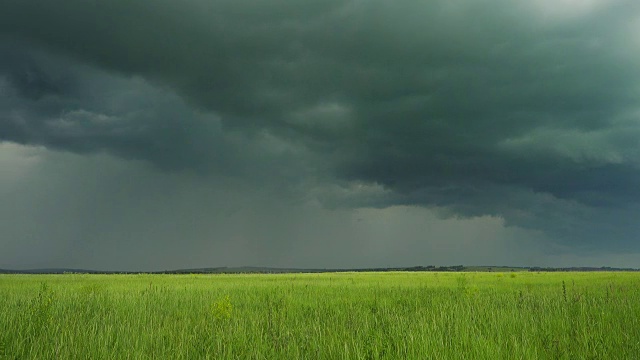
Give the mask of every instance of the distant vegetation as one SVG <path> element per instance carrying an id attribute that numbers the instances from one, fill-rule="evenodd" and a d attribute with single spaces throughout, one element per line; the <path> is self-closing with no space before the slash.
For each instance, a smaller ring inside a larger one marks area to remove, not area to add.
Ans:
<path id="1" fill-rule="evenodd" d="M 640 359 L 640 274 L 613 272 L 583 273 L 507 272 L 490 273 L 414 272 L 294 274 L 87 275 L 83 274 L 53 275 L 0 275 L 0 359 L 110 359 L 114 358 L 177 359 L 579 359 Z"/>
<path id="2" fill-rule="evenodd" d="M 559 271 L 568 272 L 599 271 L 640 271 L 640 269 L 628 268 L 600 267 L 527 267 L 497 266 L 465 266 L 461 265 L 449 266 L 434 266 L 429 266 L 398 267 L 382 268 L 284 268 L 262 267 L 227 267 L 201 268 L 155 271 L 148 272 L 134 271 L 101 271 L 82 269 L 66 269 L 62 268 L 44 269 L 16 270 L 0 269 L 0 274 L 232 274 L 243 273 L 248 274 L 252 273 L 261 274 L 296 273 L 327 273 L 350 272 L 396 272 L 400 271 L 411 272 L 493 272 L 516 271 L 555 272 Z"/>

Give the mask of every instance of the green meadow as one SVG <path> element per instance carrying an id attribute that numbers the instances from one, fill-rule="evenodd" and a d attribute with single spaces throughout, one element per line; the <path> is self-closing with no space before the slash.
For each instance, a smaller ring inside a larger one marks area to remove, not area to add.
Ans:
<path id="1" fill-rule="evenodd" d="M 371 273 L 188 275 L 0 275 L 0 359 L 640 359 L 640 273 L 467 273 L 393 272 L 389 273 Z"/>

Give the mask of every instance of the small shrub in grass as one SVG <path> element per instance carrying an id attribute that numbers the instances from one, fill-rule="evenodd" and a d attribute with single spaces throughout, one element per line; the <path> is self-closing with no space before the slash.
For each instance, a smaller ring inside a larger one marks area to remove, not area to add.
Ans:
<path id="1" fill-rule="evenodd" d="M 467 287 L 465 290 L 465 292 L 466 296 L 471 297 L 475 297 L 479 295 L 480 291 L 478 287 L 474 285 L 473 286 Z"/>
<path id="2" fill-rule="evenodd" d="M 468 283 L 468 281 L 465 275 L 464 274 L 456 278 L 457 286 L 458 284 L 458 289 L 462 292 L 464 292 L 466 290 Z"/>
<path id="3" fill-rule="evenodd" d="M 37 331 L 49 326 L 53 321 L 51 310 L 54 300 L 54 293 L 46 283 L 42 283 L 37 295 L 30 303 L 30 321 Z"/>
<path id="4" fill-rule="evenodd" d="M 215 320 L 226 320 L 230 319 L 232 314 L 233 306 L 230 300 L 229 296 L 226 296 L 221 299 L 215 302 L 211 306 L 211 313 Z"/>

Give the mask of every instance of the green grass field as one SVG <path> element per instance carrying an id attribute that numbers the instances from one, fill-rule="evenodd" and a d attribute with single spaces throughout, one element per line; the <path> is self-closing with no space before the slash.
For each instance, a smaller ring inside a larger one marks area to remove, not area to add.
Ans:
<path id="1" fill-rule="evenodd" d="M 0 275 L 0 359 L 381 359 L 640 359 L 640 273 L 404 273 L 280 274 L 276 275 Z"/>

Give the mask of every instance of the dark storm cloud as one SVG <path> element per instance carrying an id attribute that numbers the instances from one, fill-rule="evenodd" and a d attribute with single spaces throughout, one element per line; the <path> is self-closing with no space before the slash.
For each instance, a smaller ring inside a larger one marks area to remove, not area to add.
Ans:
<path id="1" fill-rule="evenodd" d="M 243 133 L 236 131 L 225 131 L 218 115 L 191 108 L 173 92 L 166 88 L 154 86 L 141 78 L 118 76 L 80 63 L 70 58 L 41 51 L 19 41 L 6 41 L 0 49 L 11 56 L 0 59 L 0 128 L 0 140 L 29 145 L 42 145 L 54 149 L 82 153 L 106 152 L 128 159 L 147 160 L 162 169 L 170 171 L 181 170 L 193 171 L 203 174 L 250 178 L 257 175 L 267 178 L 274 168 L 282 168 L 281 174 L 286 175 L 286 168 L 299 162 L 291 150 L 275 137 L 263 132 Z M 305 166 L 296 166 L 298 171 L 304 172 Z"/>
<path id="2" fill-rule="evenodd" d="M 397 204 L 436 206 L 460 216 L 496 215 L 510 224 L 547 231 L 563 242 L 595 245 L 609 235 L 617 248 L 628 248 L 640 233 L 632 219 L 640 204 L 640 143 L 640 81 L 640 7 L 636 1 L 591 1 L 579 2 L 540 0 L 525 3 L 497 0 L 471 1 L 256 1 L 26 1 L 8 0 L 0 6 L 0 31 L 12 40 L 88 64 L 84 71 L 39 68 L 38 62 L 4 62 L 4 92 L 11 94 L 3 105 L 2 136 L 4 140 L 38 144 L 79 152 L 101 149 L 123 156 L 149 160 L 161 167 L 229 171 L 243 165 L 251 176 L 251 157 L 262 153 L 260 149 L 245 150 L 253 136 L 265 136 L 294 154 L 279 161 L 263 155 L 254 163 L 292 174 L 311 167 L 331 177 L 333 183 L 347 188 L 354 183 L 378 185 L 385 191 L 331 199 L 336 204 L 384 207 Z M 111 112 L 100 102 L 137 83 L 120 79 L 131 75 L 145 78 L 134 100 Z M 113 89 L 99 91 L 99 100 L 76 90 L 92 87 Z M 248 137 L 236 144 L 228 140 L 229 133 Z M 183 99 L 160 100 L 175 90 Z M 67 71 L 86 83 L 75 86 Z M 7 109 L 30 109 L 18 115 Z M 98 73 L 92 66 L 112 73 Z M 44 54 L 40 64 L 50 61 Z"/>

